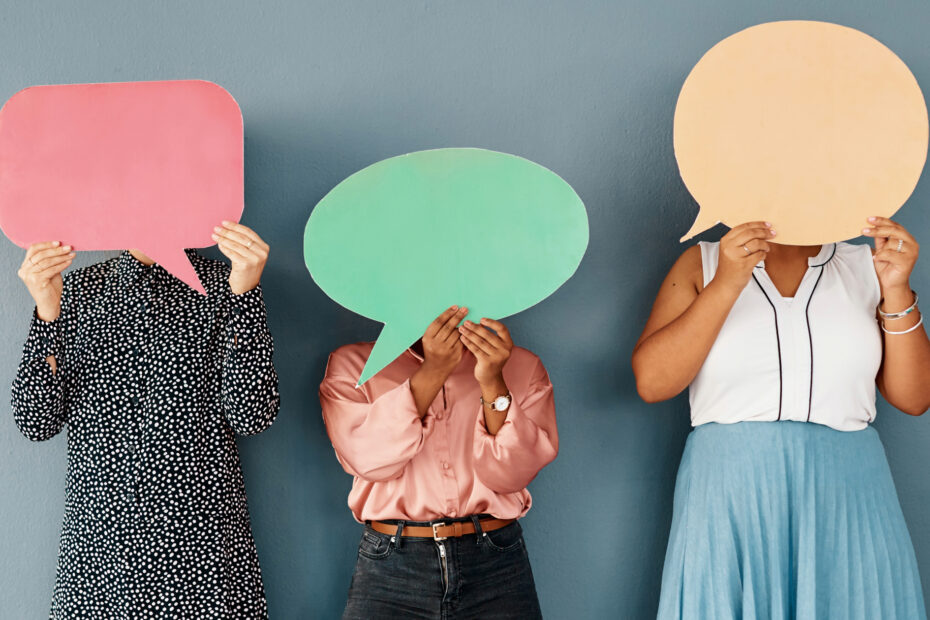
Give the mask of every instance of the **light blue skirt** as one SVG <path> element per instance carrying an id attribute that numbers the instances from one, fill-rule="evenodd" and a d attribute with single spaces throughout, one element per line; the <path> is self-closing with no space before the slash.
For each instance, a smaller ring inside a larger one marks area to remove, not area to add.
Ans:
<path id="1" fill-rule="evenodd" d="M 687 440 L 676 484 L 673 519 L 663 574 L 658 618 L 694 620 L 788 620 L 924 620 L 926 615 L 915 555 L 879 436 L 873 428 L 852 432 L 840 432 L 819 424 L 792 422 L 745 422 L 730 425 L 708 424 L 695 428 Z"/>

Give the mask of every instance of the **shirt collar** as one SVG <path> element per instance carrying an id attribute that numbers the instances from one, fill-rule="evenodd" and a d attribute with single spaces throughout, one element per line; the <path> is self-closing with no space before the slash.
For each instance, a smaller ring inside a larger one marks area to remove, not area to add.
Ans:
<path id="1" fill-rule="evenodd" d="M 126 286 L 130 286 L 135 284 L 145 277 L 150 277 L 157 282 L 166 282 L 172 277 L 162 266 L 156 263 L 152 265 L 148 266 L 133 257 L 129 250 L 123 250 L 117 259 L 116 270 L 120 283 Z M 190 250 L 184 250 L 190 256 Z"/>

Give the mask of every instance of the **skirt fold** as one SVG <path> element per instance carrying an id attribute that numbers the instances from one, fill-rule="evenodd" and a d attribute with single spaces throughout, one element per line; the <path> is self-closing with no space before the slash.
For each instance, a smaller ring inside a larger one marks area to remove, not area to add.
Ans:
<path id="1" fill-rule="evenodd" d="M 881 442 L 873 427 L 853 432 L 837 431 L 821 425 L 795 422 L 744 422 L 730 425 L 708 424 L 697 427 L 688 439 L 676 483 L 673 519 L 663 574 L 659 619 L 828 620 L 926 620 L 926 615 L 916 559 Z"/>

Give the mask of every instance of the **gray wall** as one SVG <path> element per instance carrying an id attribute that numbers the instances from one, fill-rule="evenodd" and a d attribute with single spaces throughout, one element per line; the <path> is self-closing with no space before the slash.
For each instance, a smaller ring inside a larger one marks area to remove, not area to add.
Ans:
<path id="1" fill-rule="evenodd" d="M 38 2 L 5 0 L 0 7 L 0 101 L 29 84 L 203 78 L 221 83 L 236 97 L 244 113 L 246 132 L 246 223 L 256 228 L 274 248 L 264 281 L 284 404 L 276 425 L 260 436 L 240 441 L 255 533 L 273 618 L 337 617 L 349 583 L 359 532 L 344 504 L 351 480 L 338 466 L 323 428 L 316 393 L 328 351 L 343 343 L 376 337 L 378 326 L 337 306 L 315 288 L 302 263 L 301 231 L 313 205 L 340 180 L 370 163 L 405 152 L 443 146 L 479 146 L 524 156 L 551 168 L 572 184 L 588 206 L 592 235 L 588 253 L 576 277 L 545 302 L 509 321 L 518 342 L 541 354 L 557 388 L 562 454 L 531 486 L 536 505 L 524 522 L 544 611 L 549 618 L 647 618 L 655 614 L 676 469 L 689 425 L 686 398 L 647 407 L 636 396 L 628 357 L 662 277 L 682 249 L 676 240 L 690 225 L 696 208 L 678 177 L 670 138 L 677 91 L 690 68 L 711 45 L 735 31 L 760 22 L 790 18 L 831 20 L 869 32 L 896 51 L 930 92 L 930 61 L 926 41 L 930 4 L 923 0 L 880 3 L 857 0 L 742 2 L 736 0 L 604 2 L 298 2 Z M 18 435 L 8 410 L 0 421 L 0 617 L 41 618 L 47 611 L 54 576 L 65 472 L 65 436 L 33 445 Z M 883 404 L 878 421 L 924 575 L 925 592 L 930 593 L 930 418 L 912 419 Z M 0 244 L 0 385 L 11 384 L 32 305 L 14 274 L 23 252 L 4 240 Z M 930 186 L 925 178 L 899 219 L 928 244 Z M 930 258 L 919 264 L 914 286 L 930 298 Z"/>

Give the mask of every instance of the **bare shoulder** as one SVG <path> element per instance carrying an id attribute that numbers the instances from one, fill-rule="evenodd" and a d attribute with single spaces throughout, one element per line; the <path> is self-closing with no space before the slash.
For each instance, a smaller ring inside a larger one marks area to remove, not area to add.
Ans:
<path id="1" fill-rule="evenodd" d="M 669 287 L 692 287 L 695 292 L 700 292 L 703 287 L 703 264 L 701 250 L 698 245 L 693 245 L 682 252 L 682 253 L 670 269 L 662 288 Z"/>

